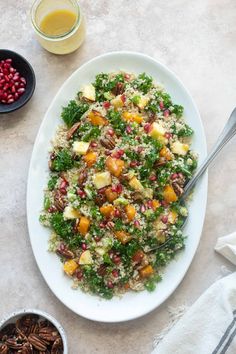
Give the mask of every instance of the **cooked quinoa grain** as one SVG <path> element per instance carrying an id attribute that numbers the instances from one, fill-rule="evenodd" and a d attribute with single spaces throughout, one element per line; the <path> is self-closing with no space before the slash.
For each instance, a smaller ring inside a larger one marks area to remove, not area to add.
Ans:
<path id="1" fill-rule="evenodd" d="M 49 249 L 58 254 L 62 261 L 64 273 L 73 279 L 73 286 L 108 299 L 130 290 L 137 291 L 147 290 L 153 291 L 157 282 L 161 280 L 161 272 L 164 267 L 184 245 L 184 237 L 181 229 L 188 210 L 178 202 L 186 182 L 192 177 L 197 165 L 197 155 L 190 150 L 190 142 L 193 131 L 185 122 L 183 116 L 183 107 L 173 103 L 168 93 L 150 77 L 144 73 L 137 76 L 128 73 L 120 72 L 111 74 L 102 73 L 97 75 L 94 83 L 84 86 L 75 99 L 62 109 L 61 116 L 64 124 L 59 127 L 53 140 L 49 158 L 50 177 L 45 192 L 44 207 L 40 217 L 42 224 L 52 229 Z"/>

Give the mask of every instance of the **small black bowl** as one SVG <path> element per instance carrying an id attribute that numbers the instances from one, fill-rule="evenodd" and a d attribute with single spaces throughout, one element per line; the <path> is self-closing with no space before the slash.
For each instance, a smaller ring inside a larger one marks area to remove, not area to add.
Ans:
<path id="1" fill-rule="evenodd" d="M 0 61 L 2 60 L 9 59 L 7 58 L 12 59 L 12 65 L 20 74 L 22 76 L 26 79 L 26 85 L 24 94 L 22 94 L 18 100 L 10 104 L 4 104 L 0 102 L 0 114 L 3 113 L 8 113 L 16 110 L 20 108 L 26 104 L 30 99 L 32 96 L 35 89 L 35 87 L 36 81 L 34 72 L 32 67 L 27 60 L 17 53 L 9 50 L 1 49 L 0 50 Z"/>

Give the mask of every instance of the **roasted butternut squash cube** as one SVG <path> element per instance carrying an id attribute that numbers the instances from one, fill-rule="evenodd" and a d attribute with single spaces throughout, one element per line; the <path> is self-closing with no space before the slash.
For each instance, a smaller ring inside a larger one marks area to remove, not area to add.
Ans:
<path id="1" fill-rule="evenodd" d="M 90 220 L 86 217 L 82 216 L 80 219 L 78 227 L 78 231 L 81 235 L 85 236 L 87 233 L 89 229 L 90 225 Z"/>
<path id="2" fill-rule="evenodd" d="M 132 238 L 132 236 L 128 233 L 124 231 L 115 231 L 115 235 L 118 240 L 123 244 L 125 244 L 129 242 Z"/>
<path id="3" fill-rule="evenodd" d="M 102 116 L 100 112 L 93 110 L 89 112 L 88 117 L 92 124 L 96 126 L 103 126 L 108 124 L 108 121 Z"/>
<path id="4" fill-rule="evenodd" d="M 110 204 L 106 205 L 104 205 L 100 207 L 100 211 L 103 216 L 108 217 L 112 217 L 114 213 L 114 206 Z"/>
<path id="5" fill-rule="evenodd" d="M 154 199 L 152 201 L 152 207 L 155 211 L 159 206 L 160 208 L 160 202 L 158 200 Z"/>
<path id="6" fill-rule="evenodd" d="M 170 150 L 165 146 L 160 150 L 160 156 L 165 158 L 165 159 L 169 161 L 172 160 L 172 155 Z"/>
<path id="7" fill-rule="evenodd" d="M 139 271 L 141 277 L 143 278 L 147 278 L 151 276 L 154 272 L 154 270 L 152 266 L 150 265 L 148 265 L 146 266 Z"/>
<path id="8" fill-rule="evenodd" d="M 106 163 L 105 163 L 108 170 L 113 175 L 118 178 L 121 174 L 124 168 L 124 166 L 125 164 L 123 160 L 119 159 L 113 158 L 110 156 L 106 159 Z"/>
<path id="9" fill-rule="evenodd" d="M 113 192 L 111 187 L 108 187 L 105 192 L 106 197 L 109 202 L 112 202 L 118 198 L 118 193 L 114 192 Z"/>
<path id="10" fill-rule="evenodd" d="M 126 207 L 125 205 L 125 210 L 127 217 L 128 221 L 132 221 L 134 219 L 136 212 L 136 210 L 134 206 L 129 204 Z"/>
<path id="11" fill-rule="evenodd" d="M 72 276 L 75 272 L 78 267 L 78 266 L 77 262 L 73 259 L 69 260 L 65 262 L 63 267 L 64 271 L 67 275 Z"/>
<path id="12" fill-rule="evenodd" d="M 91 152 L 87 152 L 85 156 L 84 154 L 84 160 L 89 168 L 90 167 L 95 163 L 97 159 L 97 155 L 96 152 L 90 151 Z"/>
<path id="13" fill-rule="evenodd" d="M 164 200 L 169 203 L 170 203 L 174 202 L 178 200 L 178 198 L 172 186 L 170 185 L 168 185 L 164 187 L 164 193 L 163 191 Z"/>

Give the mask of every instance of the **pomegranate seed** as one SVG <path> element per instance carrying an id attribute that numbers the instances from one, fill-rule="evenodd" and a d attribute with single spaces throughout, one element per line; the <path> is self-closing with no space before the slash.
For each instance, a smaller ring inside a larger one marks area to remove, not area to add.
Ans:
<path id="1" fill-rule="evenodd" d="M 98 146 L 98 144 L 94 141 L 93 140 L 90 144 L 91 147 L 94 148 Z"/>
<path id="2" fill-rule="evenodd" d="M 128 134 L 132 133 L 132 128 L 129 126 L 126 127 L 126 131 Z"/>
<path id="3" fill-rule="evenodd" d="M 0 82 L 1 85 L 5 84 L 5 79 L 1 79 Z"/>
<path id="4" fill-rule="evenodd" d="M 84 251 L 87 249 L 87 245 L 84 243 L 83 242 L 81 246 Z"/>
<path id="5" fill-rule="evenodd" d="M 111 105 L 111 103 L 107 101 L 105 101 L 104 103 L 103 101 L 103 106 L 105 109 L 109 109 Z"/>
<path id="6" fill-rule="evenodd" d="M 121 193 L 123 189 L 123 188 L 122 184 L 118 184 L 116 187 L 116 191 L 117 193 Z"/>
<path id="7" fill-rule="evenodd" d="M 130 163 L 130 167 L 136 167 L 137 165 L 137 161 L 133 160 L 135 161 L 131 161 Z"/>
<path id="8" fill-rule="evenodd" d="M 25 88 L 21 88 L 17 90 L 18 94 L 20 94 L 20 95 L 24 93 L 25 92 Z"/>
<path id="9" fill-rule="evenodd" d="M 151 124 L 150 123 L 146 123 L 144 126 L 144 129 L 146 133 L 149 133 L 151 129 Z"/>
<path id="10" fill-rule="evenodd" d="M 169 117 L 170 111 L 168 109 L 164 111 L 164 117 Z"/>
<path id="11" fill-rule="evenodd" d="M 19 81 L 20 76 L 15 73 L 13 77 L 13 81 Z"/>
<path id="12" fill-rule="evenodd" d="M 114 286 L 115 285 L 111 282 L 113 281 L 108 280 L 107 285 L 108 288 L 112 289 Z"/>
<path id="13" fill-rule="evenodd" d="M 152 205 L 152 200 L 148 200 L 147 203 L 146 203 L 148 208 L 152 208 L 153 204 Z"/>
<path id="14" fill-rule="evenodd" d="M 114 136 L 115 133 L 113 129 L 111 128 L 109 129 L 107 130 L 109 131 L 107 131 L 110 136 Z"/>
<path id="15" fill-rule="evenodd" d="M 17 93 L 15 93 L 14 97 L 16 101 L 19 97 L 19 94 Z"/>
<path id="16" fill-rule="evenodd" d="M 129 80 L 131 76 L 129 75 L 131 74 L 125 73 L 124 76 L 125 79 L 128 80 Z"/>
<path id="17" fill-rule="evenodd" d="M 83 277 L 83 273 L 81 269 L 77 269 L 75 274 L 78 280 L 81 280 Z"/>
<path id="18" fill-rule="evenodd" d="M 19 82 L 15 82 L 14 86 L 15 84 L 15 87 L 19 87 L 20 83 L 19 85 Z"/>
<path id="19" fill-rule="evenodd" d="M 146 209 L 145 205 L 141 205 L 140 210 L 143 214 L 146 210 Z"/>
<path id="20" fill-rule="evenodd" d="M 3 103 L 7 103 L 7 101 L 3 99 L 0 101 Z"/>
<path id="21" fill-rule="evenodd" d="M 122 157 L 124 155 L 125 151 L 123 149 L 119 149 L 117 152 L 119 155 L 119 157 Z"/>
<path id="22" fill-rule="evenodd" d="M 80 189 L 79 190 L 78 188 L 77 193 L 81 198 L 84 198 L 86 195 L 86 193 Z"/>
<path id="23" fill-rule="evenodd" d="M 145 149 L 143 147 L 139 146 L 137 150 L 138 153 L 140 153 Z"/>
<path id="24" fill-rule="evenodd" d="M 170 133 L 165 133 L 164 135 L 166 139 L 167 137 L 168 141 L 171 137 L 172 139 L 172 134 Z"/>
<path id="25" fill-rule="evenodd" d="M 107 156 L 111 155 L 111 151 L 107 150 L 105 150 L 105 155 Z"/>
<path id="26" fill-rule="evenodd" d="M 4 92 L 5 90 L 6 92 L 9 87 L 9 85 L 10 84 L 6 83 L 3 88 Z"/>
<path id="27" fill-rule="evenodd" d="M 137 227 L 141 226 L 140 225 L 140 222 L 137 220 L 134 221 L 134 226 Z"/>
<path id="28" fill-rule="evenodd" d="M 122 102 L 125 103 L 126 101 L 126 97 L 123 93 L 121 96 L 122 97 L 120 97 Z"/>
<path id="29" fill-rule="evenodd" d="M 112 258 L 114 263 L 116 264 L 120 264 L 121 260 L 121 257 L 117 255 L 114 255 Z"/>
<path id="30" fill-rule="evenodd" d="M 7 99 L 12 99 L 13 97 L 12 93 L 11 95 L 10 93 L 7 97 Z"/>
<path id="31" fill-rule="evenodd" d="M 8 76 L 9 75 L 5 75 L 4 77 L 6 82 L 9 82 L 10 80 Z"/>
<path id="32" fill-rule="evenodd" d="M 160 202 L 163 207 L 167 207 L 168 205 L 168 203 L 164 200 L 160 201 Z"/>
<path id="33" fill-rule="evenodd" d="M 8 99 L 7 102 L 9 104 L 13 103 L 15 101 L 14 98 L 10 98 L 12 99 Z"/>
<path id="34" fill-rule="evenodd" d="M 66 195 L 67 194 L 67 190 L 65 188 L 61 188 L 59 189 L 61 193 L 61 194 Z"/>
<path id="35" fill-rule="evenodd" d="M 115 217 L 120 217 L 121 214 L 119 210 L 117 209 L 115 209 L 114 214 Z"/>
<path id="36" fill-rule="evenodd" d="M 168 216 L 167 215 L 163 215 L 161 218 L 161 220 L 165 225 L 168 221 Z"/>
<path id="37" fill-rule="evenodd" d="M 101 194 L 105 193 L 106 189 L 106 187 L 101 188 L 99 189 L 99 193 L 103 193 Z"/>
<path id="38" fill-rule="evenodd" d="M 103 222 L 102 222 L 98 225 L 102 228 L 105 228 L 106 224 Z"/>
<path id="39" fill-rule="evenodd" d="M 98 242 L 102 239 L 98 236 L 94 236 L 94 240 L 97 242 Z"/>
<path id="40" fill-rule="evenodd" d="M 157 179 L 155 175 L 151 175 L 150 177 L 149 175 L 149 180 L 152 181 L 156 181 L 156 179 Z"/>
<path id="41" fill-rule="evenodd" d="M 112 274 L 116 279 L 119 275 L 119 271 L 115 269 L 112 271 Z"/>
<path id="42" fill-rule="evenodd" d="M 163 101 L 160 101 L 159 106 L 162 111 L 164 109 L 164 105 Z"/>
<path id="43" fill-rule="evenodd" d="M 26 79 L 23 77 L 21 77 L 20 80 L 25 86 L 26 84 Z"/>
<path id="44" fill-rule="evenodd" d="M 178 174 L 177 173 L 173 173 L 170 178 L 173 180 L 177 178 L 178 178 Z"/>
<path id="45" fill-rule="evenodd" d="M 12 74 L 16 72 L 16 68 L 15 70 L 12 66 L 9 70 L 11 74 L 12 72 Z"/>
<path id="46" fill-rule="evenodd" d="M 117 192 L 117 186 L 112 186 L 112 192 Z"/>
<path id="47" fill-rule="evenodd" d="M 16 92 L 16 89 L 14 85 L 11 87 L 11 92 L 14 93 Z"/>

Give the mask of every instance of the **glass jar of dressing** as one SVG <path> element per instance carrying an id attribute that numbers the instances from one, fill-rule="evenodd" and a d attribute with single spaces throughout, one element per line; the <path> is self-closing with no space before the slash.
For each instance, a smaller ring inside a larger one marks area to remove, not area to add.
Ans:
<path id="1" fill-rule="evenodd" d="M 31 19 L 38 40 L 42 47 L 55 54 L 67 54 L 74 51 L 80 47 L 84 40 L 86 32 L 84 16 L 77 0 L 36 0 L 33 5 L 31 11 Z"/>

